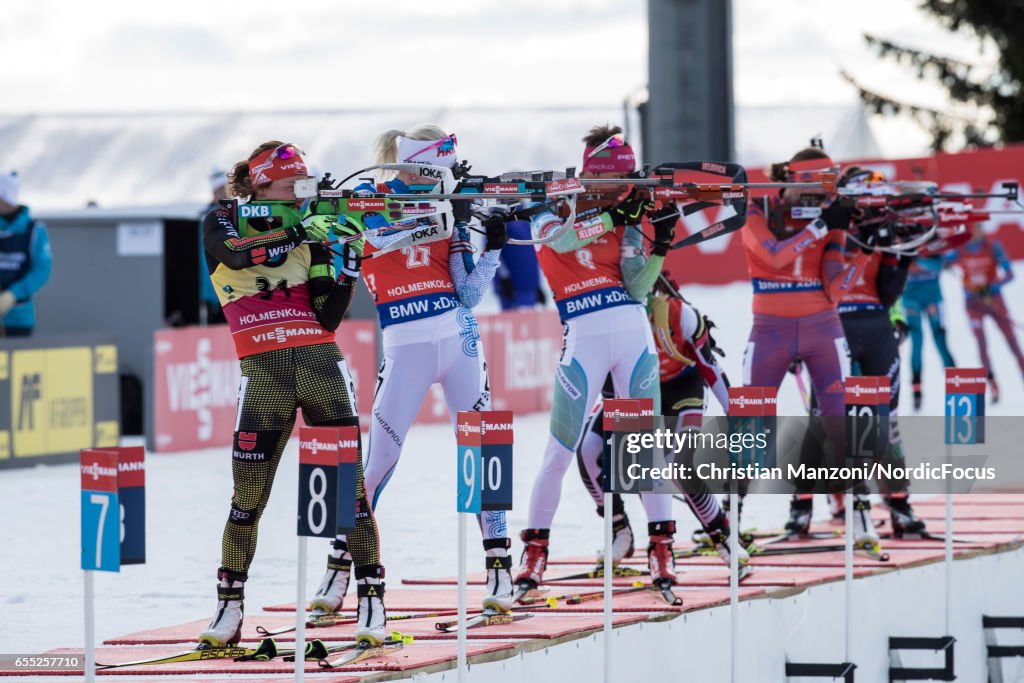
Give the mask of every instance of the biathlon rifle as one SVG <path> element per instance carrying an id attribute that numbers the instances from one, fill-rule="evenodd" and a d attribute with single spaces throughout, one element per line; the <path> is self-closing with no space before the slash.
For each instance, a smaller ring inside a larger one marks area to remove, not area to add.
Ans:
<path id="1" fill-rule="evenodd" d="M 669 162 L 657 165 L 652 171 L 646 166 L 639 171 L 620 179 L 581 179 L 587 191 L 583 198 L 600 201 L 614 199 L 622 194 L 622 187 L 627 185 L 647 193 L 653 202 L 677 204 L 683 218 L 715 208 L 732 207 L 734 214 L 717 221 L 670 245 L 671 250 L 687 247 L 737 230 L 745 225 L 747 208 L 752 190 L 795 188 L 818 189 L 827 194 L 835 191 L 837 179 L 834 173 L 822 173 L 805 182 L 748 182 L 745 168 L 738 164 L 725 162 L 694 161 L 690 162 Z M 707 176 L 723 178 L 722 182 L 709 182 Z M 610 188 L 602 192 L 601 187 Z"/>

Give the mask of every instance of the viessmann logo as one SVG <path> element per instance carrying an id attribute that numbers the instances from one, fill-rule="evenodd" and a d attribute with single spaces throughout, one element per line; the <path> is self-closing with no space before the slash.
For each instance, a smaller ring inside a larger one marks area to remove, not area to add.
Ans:
<path id="1" fill-rule="evenodd" d="M 358 440 L 351 439 L 349 440 L 344 440 L 340 441 L 339 446 L 341 449 L 350 450 L 358 449 L 359 445 Z"/>
<path id="2" fill-rule="evenodd" d="M 737 396 L 731 396 L 729 399 L 729 404 L 731 407 L 744 408 L 748 406 L 760 406 L 764 403 L 763 399 L 751 397 L 742 394 Z"/>
<path id="3" fill-rule="evenodd" d="M 866 387 L 859 384 L 854 384 L 854 385 L 846 387 L 846 392 L 858 398 L 864 395 L 877 395 L 878 392 L 876 387 Z"/>
<path id="4" fill-rule="evenodd" d="M 276 342 L 279 344 L 285 344 L 291 337 L 313 336 L 321 334 L 324 328 L 310 327 L 286 328 L 277 326 L 274 330 L 250 336 L 255 343 L 270 342 Z"/>
<path id="5" fill-rule="evenodd" d="M 358 211 L 384 211 L 386 203 L 385 199 L 350 199 L 347 204 L 349 210 Z"/>
<path id="6" fill-rule="evenodd" d="M 88 465 L 81 465 L 81 472 L 83 476 L 91 476 L 94 482 L 101 477 L 117 477 L 117 469 L 115 468 L 103 467 L 96 463 L 91 463 Z"/>
<path id="7" fill-rule="evenodd" d="M 980 388 L 985 384 L 983 378 L 977 377 L 967 377 L 959 375 L 952 375 L 946 379 L 947 386 L 952 386 L 958 388 L 965 386 L 970 387 L 974 385 Z"/>
<path id="8" fill-rule="evenodd" d="M 462 423 L 458 424 L 458 432 L 461 434 L 471 434 L 480 433 L 480 426 Z"/>
<path id="9" fill-rule="evenodd" d="M 493 184 L 483 184 L 483 193 L 490 194 L 511 194 L 519 192 L 519 188 L 517 184 L 509 183 L 497 183 Z"/>
<path id="10" fill-rule="evenodd" d="M 330 442 L 324 442 L 317 439 L 306 441 L 300 441 L 300 449 L 307 450 L 314 454 L 321 450 L 328 452 L 337 452 L 339 444 Z"/>

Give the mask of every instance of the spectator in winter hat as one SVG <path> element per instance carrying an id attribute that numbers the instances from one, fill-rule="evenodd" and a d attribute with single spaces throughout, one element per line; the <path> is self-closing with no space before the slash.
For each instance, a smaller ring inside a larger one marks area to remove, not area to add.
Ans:
<path id="1" fill-rule="evenodd" d="M 0 172 L 0 317 L 3 337 L 24 337 L 30 335 L 35 325 L 35 312 L 31 298 L 49 279 L 52 262 L 50 245 L 45 225 L 41 222 L 31 218 L 29 208 L 18 203 L 19 179 L 15 171 Z"/>

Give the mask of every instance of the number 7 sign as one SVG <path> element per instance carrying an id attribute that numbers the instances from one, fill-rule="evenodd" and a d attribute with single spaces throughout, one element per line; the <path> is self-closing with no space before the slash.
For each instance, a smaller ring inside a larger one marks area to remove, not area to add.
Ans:
<path id="1" fill-rule="evenodd" d="M 118 453 L 114 451 L 86 450 L 80 453 L 81 477 L 81 566 L 82 570 L 120 571 L 120 533 L 121 527 L 118 491 Z"/>

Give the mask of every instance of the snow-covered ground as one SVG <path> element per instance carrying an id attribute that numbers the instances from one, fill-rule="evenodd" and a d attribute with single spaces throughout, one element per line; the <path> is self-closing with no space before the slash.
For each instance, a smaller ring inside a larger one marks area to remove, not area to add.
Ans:
<path id="1" fill-rule="evenodd" d="M 230 457 L 224 448 L 147 458 L 148 564 L 126 567 L 118 574 L 97 573 L 97 635 L 100 640 L 138 630 L 209 617 L 214 606 L 215 571 L 219 561 L 221 533 L 231 494 Z M 0 636 L 0 653 L 31 653 L 83 644 L 82 574 L 79 569 L 79 478 L 76 464 L 0 471 Z M 456 574 L 455 439 L 446 426 L 416 426 L 410 433 L 402 462 L 381 499 L 378 514 L 389 584 L 397 586 L 403 577 Z M 297 442 L 292 439 L 261 525 L 259 546 L 246 589 L 249 615 L 257 615 L 263 605 L 294 600 L 296 575 Z M 687 287 L 686 294 L 717 323 L 716 337 L 728 354 L 724 361 L 733 381 L 739 381 L 742 352 L 751 324 L 749 284 L 739 283 L 723 287 Z M 552 531 L 552 553 L 558 555 L 589 553 L 601 546 L 601 525 L 573 467 L 564 481 L 562 503 Z M 524 527 L 531 483 L 547 438 L 546 415 L 516 416 L 515 473 L 515 506 L 508 523 L 513 533 Z M 1020 415 L 1024 406 L 1024 384 L 1007 347 L 993 327 L 989 345 L 1003 389 L 1003 401 L 987 409 L 991 415 Z M 956 359 L 964 366 L 976 365 L 979 357 L 963 311 L 962 291 L 952 273 L 944 276 L 950 343 Z M 778 527 L 784 522 L 787 501 L 781 496 L 756 496 L 746 502 L 743 526 Z M 943 390 L 941 362 L 930 344 L 925 354 L 925 414 L 941 415 Z M 318 582 L 327 548 L 327 541 L 310 540 L 308 583 Z M 780 391 L 779 414 L 802 414 L 801 402 L 790 378 Z M 1024 287 L 1018 279 L 1006 289 L 1007 304 L 1017 320 L 1024 320 Z M 641 546 L 645 520 L 637 501 L 626 503 Z M 696 524 L 680 504 L 677 515 L 684 536 Z M 909 404 L 909 368 L 904 365 L 903 399 Z M 480 552 L 470 553 L 470 570 L 479 567 Z M 471 528 L 471 548 L 478 548 L 478 534 Z M 827 517 L 827 505 L 818 504 L 817 515 Z"/>

